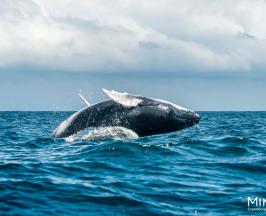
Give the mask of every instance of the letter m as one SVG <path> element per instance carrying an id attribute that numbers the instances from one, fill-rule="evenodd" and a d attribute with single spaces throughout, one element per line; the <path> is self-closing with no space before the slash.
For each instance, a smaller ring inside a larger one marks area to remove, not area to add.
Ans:
<path id="1" fill-rule="evenodd" d="M 250 204 L 253 205 L 255 204 L 257 207 L 258 202 L 258 198 L 257 197 L 252 200 L 249 196 L 248 198 L 248 206 L 250 206 Z"/>

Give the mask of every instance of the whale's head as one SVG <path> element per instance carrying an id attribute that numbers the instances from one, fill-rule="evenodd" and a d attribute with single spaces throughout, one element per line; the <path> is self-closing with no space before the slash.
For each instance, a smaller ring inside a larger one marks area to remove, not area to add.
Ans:
<path id="1" fill-rule="evenodd" d="M 194 125 L 199 123 L 200 119 L 200 115 L 197 113 L 189 109 L 182 107 L 170 102 L 156 99 L 160 102 L 159 106 L 161 109 L 165 111 L 167 117 L 166 118 L 169 124 L 170 125 L 176 129 L 181 129 L 189 127 L 191 127 Z"/>
<path id="2" fill-rule="evenodd" d="M 135 107 L 129 108 L 129 114 L 125 116 L 127 116 L 126 121 L 130 122 L 130 125 L 135 125 L 132 128 L 138 135 L 143 136 L 169 132 L 178 131 L 190 127 L 200 122 L 200 116 L 195 112 L 191 110 L 182 107 L 170 102 L 162 100 L 156 99 L 143 99 L 142 103 Z"/>
<path id="3" fill-rule="evenodd" d="M 200 119 L 200 115 L 197 113 L 193 111 L 187 109 L 185 110 L 175 108 L 169 112 L 173 115 L 172 118 L 174 118 L 178 125 L 183 124 L 184 127 L 190 127 L 194 126 L 194 125 L 199 123 Z"/>

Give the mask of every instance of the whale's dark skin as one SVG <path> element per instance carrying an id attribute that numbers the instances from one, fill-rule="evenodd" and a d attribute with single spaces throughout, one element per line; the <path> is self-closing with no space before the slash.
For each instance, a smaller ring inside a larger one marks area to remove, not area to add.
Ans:
<path id="1" fill-rule="evenodd" d="M 156 134 L 165 133 L 182 130 L 182 129 L 193 126 L 199 122 L 200 118 L 198 114 L 189 110 L 179 109 L 171 104 L 147 98 L 141 97 L 142 101 L 137 106 L 127 107 L 113 100 L 109 100 L 87 107 L 86 107 L 75 113 L 62 123 L 54 130 L 53 135 L 54 137 L 59 138 L 67 137 L 77 132 L 89 127 L 97 127 L 120 126 L 130 129 L 135 132 L 140 136 L 147 136 Z"/>

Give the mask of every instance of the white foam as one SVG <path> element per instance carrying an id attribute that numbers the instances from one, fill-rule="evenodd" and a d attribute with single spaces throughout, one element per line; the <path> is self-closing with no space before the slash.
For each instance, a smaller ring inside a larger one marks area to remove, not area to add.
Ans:
<path id="1" fill-rule="evenodd" d="M 76 135 L 72 135 L 70 136 L 65 138 L 66 141 L 69 142 L 73 142 L 77 139 Z"/>
<path id="2" fill-rule="evenodd" d="M 127 140 L 138 139 L 139 137 L 135 132 L 129 129 L 122 127 L 101 127 L 97 128 L 88 128 L 84 130 L 65 138 L 66 141 L 69 142 L 74 142 L 82 140 L 94 140 L 92 141 L 99 140 L 105 140 L 109 139 L 118 140 Z"/>
<path id="3" fill-rule="evenodd" d="M 89 133 L 85 135 L 80 139 L 85 140 L 103 140 L 107 139 L 122 140 L 127 140 L 136 139 L 140 137 L 133 131 L 129 129 L 122 127 L 99 127 L 101 128 L 96 128 L 90 131 L 89 132 Z"/>

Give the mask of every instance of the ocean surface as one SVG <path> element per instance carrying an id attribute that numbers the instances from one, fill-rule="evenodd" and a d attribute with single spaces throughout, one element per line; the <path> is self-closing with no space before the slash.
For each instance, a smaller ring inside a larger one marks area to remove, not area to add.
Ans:
<path id="1" fill-rule="evenodd" d="M 200 112 L 201 120 L 199 125 L 177 132 L 135 139 L 128 139 L 112 132 L 112 140 L 103 130 L 91 132 L 87 135 L 78 135 L 65 139 L 55 139 L 51 137 L 52 130 L 63 120 L 69 116 L 72 112 L 0 112 L 0 215 L 148 215 L 260 215 L 265 212 L 254 212 L 248 211 L 248 197 L 266 197 L 266 112 Z"/>

